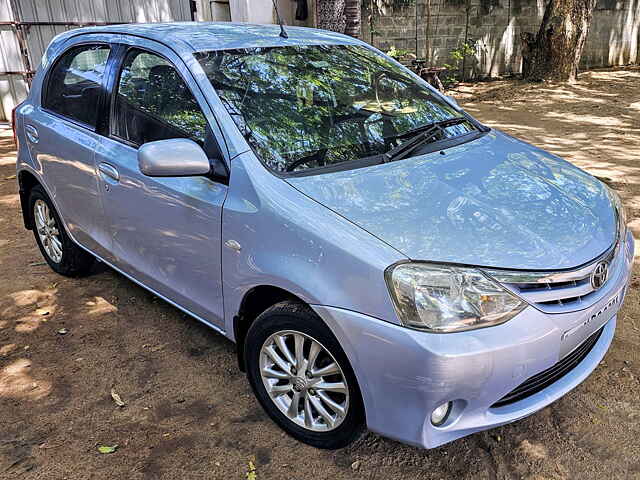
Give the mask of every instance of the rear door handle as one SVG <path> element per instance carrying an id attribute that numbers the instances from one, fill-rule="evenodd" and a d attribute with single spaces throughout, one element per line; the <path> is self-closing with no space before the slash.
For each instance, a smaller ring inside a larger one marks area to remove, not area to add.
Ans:
<path id="1" fill-rule="evenodd" d="M 25 133 L 27 138 L 29 142 L 36 144 L 39 140 L 39 136 L 38 131 L 33 125 L 26 125 L 25 128 Z"/>
<path id="2" fill-rule="evenodd" d="M 119 174 L 117 169 L 113 166 L 107 163 L 103 163 L 98 164 L 98 169 L 103 177 L 107 177 L 115 182 L 119 181 Z"/>

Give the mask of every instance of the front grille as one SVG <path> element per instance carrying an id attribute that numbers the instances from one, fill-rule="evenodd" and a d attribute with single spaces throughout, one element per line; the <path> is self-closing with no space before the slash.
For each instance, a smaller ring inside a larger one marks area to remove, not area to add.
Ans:
<path id="1" fill-rule="evenodd" d="M 485 270 L 485 272 L 528 303 L 546 313 L 563 313 L 585 309 L 597 302 L 608 291 L 607 287 L 619 274 L 624 264 L 624 255 L 621 246 L 622 242 L 618 242 L 615 246 L 586 266 L 570 271 L 540 272 Z M 600 289 L 594 288 L 591 282 L 592 273 L 602 261 L 608 266 L 609 275 L 605 283 Z"/>
<path id="2" fill-rule="evenodd" d="M 531 377 L 493 404 L 491 408 L 499 407 L 511 404 L 526 398 L 544 389 L 564 376 L 579 364 L 589 353 L 597 342 L 604 328 L 602 327 L 581 344 L 567 356 L 551 367 Z"/>

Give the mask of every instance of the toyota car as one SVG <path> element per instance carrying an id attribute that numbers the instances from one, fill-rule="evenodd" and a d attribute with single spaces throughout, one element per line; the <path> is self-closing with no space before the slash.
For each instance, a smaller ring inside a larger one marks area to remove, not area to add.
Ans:
<path id="1" fill-rule="evenodd" d="M 289 435 L 319 448 L 337 448 L 347 445 L 366 429 L 409 444 L 429 448 L 526 417 L 560 398 L 587 378 L 609 349 L 628 282 L 635 246 L 619 196 L 599 180 L 554 155 L 481 123 L 402 65 L 356 38 L 319 30 L 288 27 L 284 36 L 278 27 L 227 23 L 177 23 L 88 27 L 62 33 L 49 44 L 25 102 L 15 110 L 13 123 L 19 147 L 17 169 L 24 221 L 50 267 L 61 275 L 78 276 L 89 273 L 95 261 L 102 262 L 236 343 L 239 363 L 264 411 Z"/>

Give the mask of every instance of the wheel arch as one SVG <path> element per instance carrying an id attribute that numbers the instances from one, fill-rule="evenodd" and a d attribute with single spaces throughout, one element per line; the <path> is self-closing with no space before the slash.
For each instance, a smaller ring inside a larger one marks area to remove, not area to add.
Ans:
<path id="1" fill-rule="evenodd" d="M 29 198 L 32 188 L 38 185 L 42 186 L 42 184 L 34 174 L 27 170 L 22 170 L 18 173 L 19 195 L 20 201 L 24 225 L 27 230 L 32 230 L 33 228 L 32 216 L 29 207 Z"/>
<path id="2" fill-rule="evenodd" d="M 246 335 L 251 325 L 259 315 L 270 307 L 280 302 L 288 300 L 301 303 L 306 305 L 307 303 L 298 296 L 283 288 L 271 285 L 259 285 L 248 290 L 243 297 L 238 312 L 233 318 L 233 332 L 236 344 L 238 364 L 241 371 L 245 372 L 244 351 L 244 347 Z"/>

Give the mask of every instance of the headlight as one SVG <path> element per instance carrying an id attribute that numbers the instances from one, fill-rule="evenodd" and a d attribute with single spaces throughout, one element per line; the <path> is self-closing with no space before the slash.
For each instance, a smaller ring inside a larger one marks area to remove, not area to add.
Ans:
<path id="1" fill-rule="evenodd" d="M 613 203 L 616 210 L 616 214 L 618 223 L 618 231 L 621 238 L 624 239 L 625 237 L 627 225 L 627 214 L 626 209 L 618 193 L 614 190 L 609 187 L 607 187 Z"/>
<path id="2" fill-rule="evenodd" d="M 404 326 L 434 332 L 444 333 L 476 329 L 504 323 L 522 311 L 527 304 L 476 269 L 472 268 L 422 263 L 405 263 L 390 267 L 385 274 L 388 286 L 398 315 Z"/>

